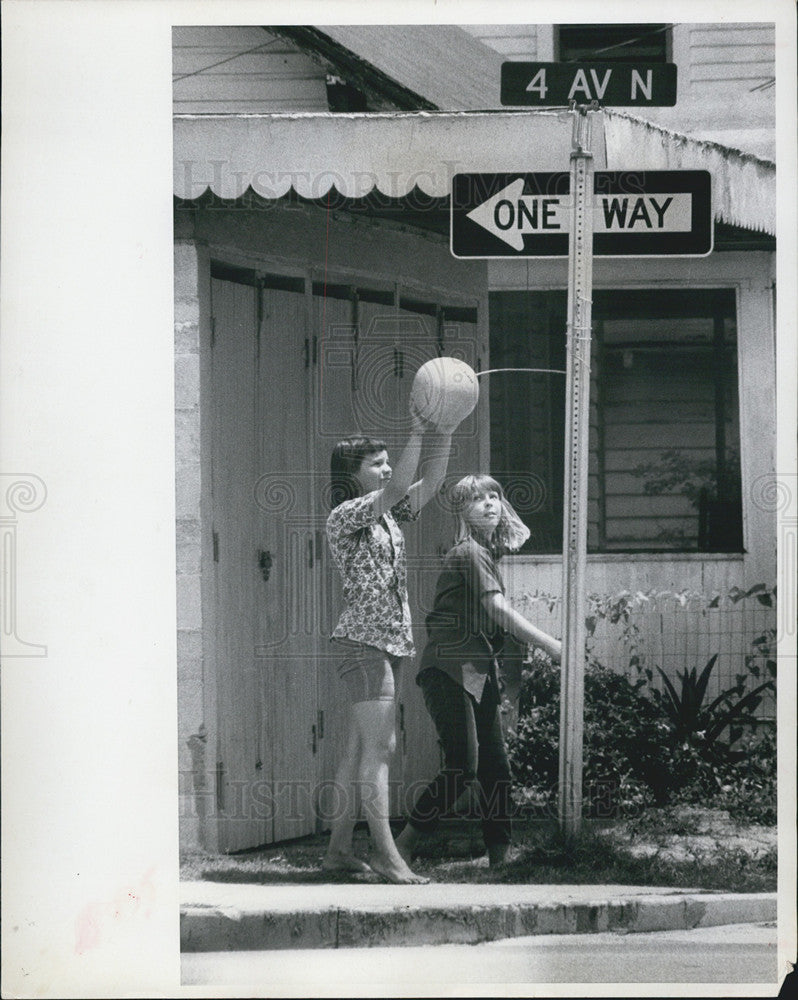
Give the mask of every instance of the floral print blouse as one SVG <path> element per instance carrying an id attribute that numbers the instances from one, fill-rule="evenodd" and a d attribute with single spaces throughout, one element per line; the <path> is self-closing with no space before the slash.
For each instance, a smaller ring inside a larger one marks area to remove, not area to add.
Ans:
<path id="1" fill-rule="evenodd" d="M 415 652 L 407 593 L 407 571 L 405 541 L 398 524 L 417 520 L 418 512 L 413 512 L 407 495 L 379 518 L 375 517 L 374 503 L 377 491 L 341 503 L 329 515 L 326 526 L 326 533 L 333 557 L 343 579 L 344 608 L 332 634 L 333 638 L 347 638 L 374 646 L 396 656 L 413 656 Z"/>

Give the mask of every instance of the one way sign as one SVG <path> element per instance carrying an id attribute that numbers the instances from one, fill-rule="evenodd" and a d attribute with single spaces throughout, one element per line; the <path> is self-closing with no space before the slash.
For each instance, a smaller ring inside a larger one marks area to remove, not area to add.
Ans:
<path id="1" fill-rule="evenodd" d="M 701 256 L 711 253 L 713 242 L 711 175 L 706 171 L 595 171 L 592 205 L 593 227 L 593 253 L 598 256 Z M 456 174 L 453 179 L 451 210 L 451 249 L 454 256 L 464 258 L 543 257 L 568 256 L 571 205 L 569 172 L 520 174 Z"/>

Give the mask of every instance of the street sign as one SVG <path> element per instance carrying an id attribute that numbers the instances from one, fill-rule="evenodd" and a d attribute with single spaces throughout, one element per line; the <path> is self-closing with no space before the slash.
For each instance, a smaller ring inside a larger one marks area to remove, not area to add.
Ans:
<path id="1" fill-rule="evenodd" d="M 521 62 L 502 62 L 500 99 L 503 106 L 545 107 L 569 105 L 573 100 L 579 104 L 589 104 L 595 100 L 602 106 L 674 106 L 676 102 L 676 63 L 631 63 L 609 62 L 555 63 Z"/>
<path id="2" fill-rule="evenodd" d="M 643 171 L 595 171 L 593 189 L 593 253 L 597 256 L 705 256 L 713 250 L 713 217 L 710 172 L 701 170 Z M 451 205 L 451 253 L 460 258 L 567 257 L 571 206 L 569 172 L 547 173 L 457 174 L 453 177 Z"/>

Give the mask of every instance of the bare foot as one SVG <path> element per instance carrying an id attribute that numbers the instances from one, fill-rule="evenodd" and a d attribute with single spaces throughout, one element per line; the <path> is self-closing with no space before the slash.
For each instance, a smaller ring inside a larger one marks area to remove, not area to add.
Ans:
<path id="1" fill-rule="evenodd" d="M 413 852 L 408 846 L 397 843 L 396 844 L 397 850 L 405 865 L 409 868 L 413 859 Z"/>
<path id="2" fill-rule="evenodd" d="M 412 862 L 417 844 L 421 836 L 409 823 L 405 827 L 395 839 L 395 845 L 399 854 L 409 869 Z"/>
<path id="3" fill-rule="evenodd" d="M 372 869 L 366 862 L 358 858 L 352 854 L 340 853 L 336 852 L 328 853 L 322 861 L 322 869 L 330 871 L 339 871 L 361 873 L 371 873 Z"/>
<path id="4" fill-rule="evenodd" d="M 393 884 L 427 884 L 430 880 L 426 877 L 414 873 L 400 856 L 397 861 L 370 858 L 369 862 L 372 870 Z"/>
<path id="5" fill-rule="evenodd" d="M 509 844 L 491 844 L 488 849 L 489 864 L 491 868 L 500 866 L 507 863 L 512 860 L 514 852 Z"/>

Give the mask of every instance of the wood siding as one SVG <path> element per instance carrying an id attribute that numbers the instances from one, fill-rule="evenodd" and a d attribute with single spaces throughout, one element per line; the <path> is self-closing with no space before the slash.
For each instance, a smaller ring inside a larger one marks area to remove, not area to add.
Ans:
<path id="1" fill-rule="evenodd" d="M 773 24 L 697 24 L 685 26 L 689 34 L 689 79 L 692 87 L 699 87 L 707 93 L 719 90 L 726 90 L 739 83 L 755 84 L 775 75 L 775 29 Z"/>
<path id="2" fill-rule="evenodd" d="M 552 61 L 555 25 L 514 24 L 508 25 L 366 25 L 326 26 L 323 30 L 333 41 L 349 50 L 365 69 L 371 64 L 382 74 L 444 110 L 499 108 L 499 73 L 501 60 Z M 175 113 L 219 113 L 328 111 L 327 72 L 335 73 L 337 67 L 258 26 L 241 27 L 198 26 L 173 28 L 173 97 Z M 691 24 L 673 25 L 673 58 L 679 73 L 679 103 L 677 109 L 647 109 L 646 118 L 683 132 L 740 130 L 741 136 L 773 125 L 773 89 L 756 90 L 775 77 L 775 29 L 771 23 Z"/>
<path id="3" fill-rule="evenodd" d="M 327 111 L 326 69 L 289 42 L 272 35 L 259 27 L 223 27 L 173 27 L 173 101 L 175 113 L 225 113 L 313 111 Z"/>
<path id="4" fill-rule="evenodd" d="M 477 25 L 463 25 L 464 29 L 484 44 L 500 53 L 506 60 L 531 61 L 541 61 L 542 57 L 539 53 L 538 37 L 540 26 L 532 24 L 509 24 L 505 25 L 479 24 Z"/>

